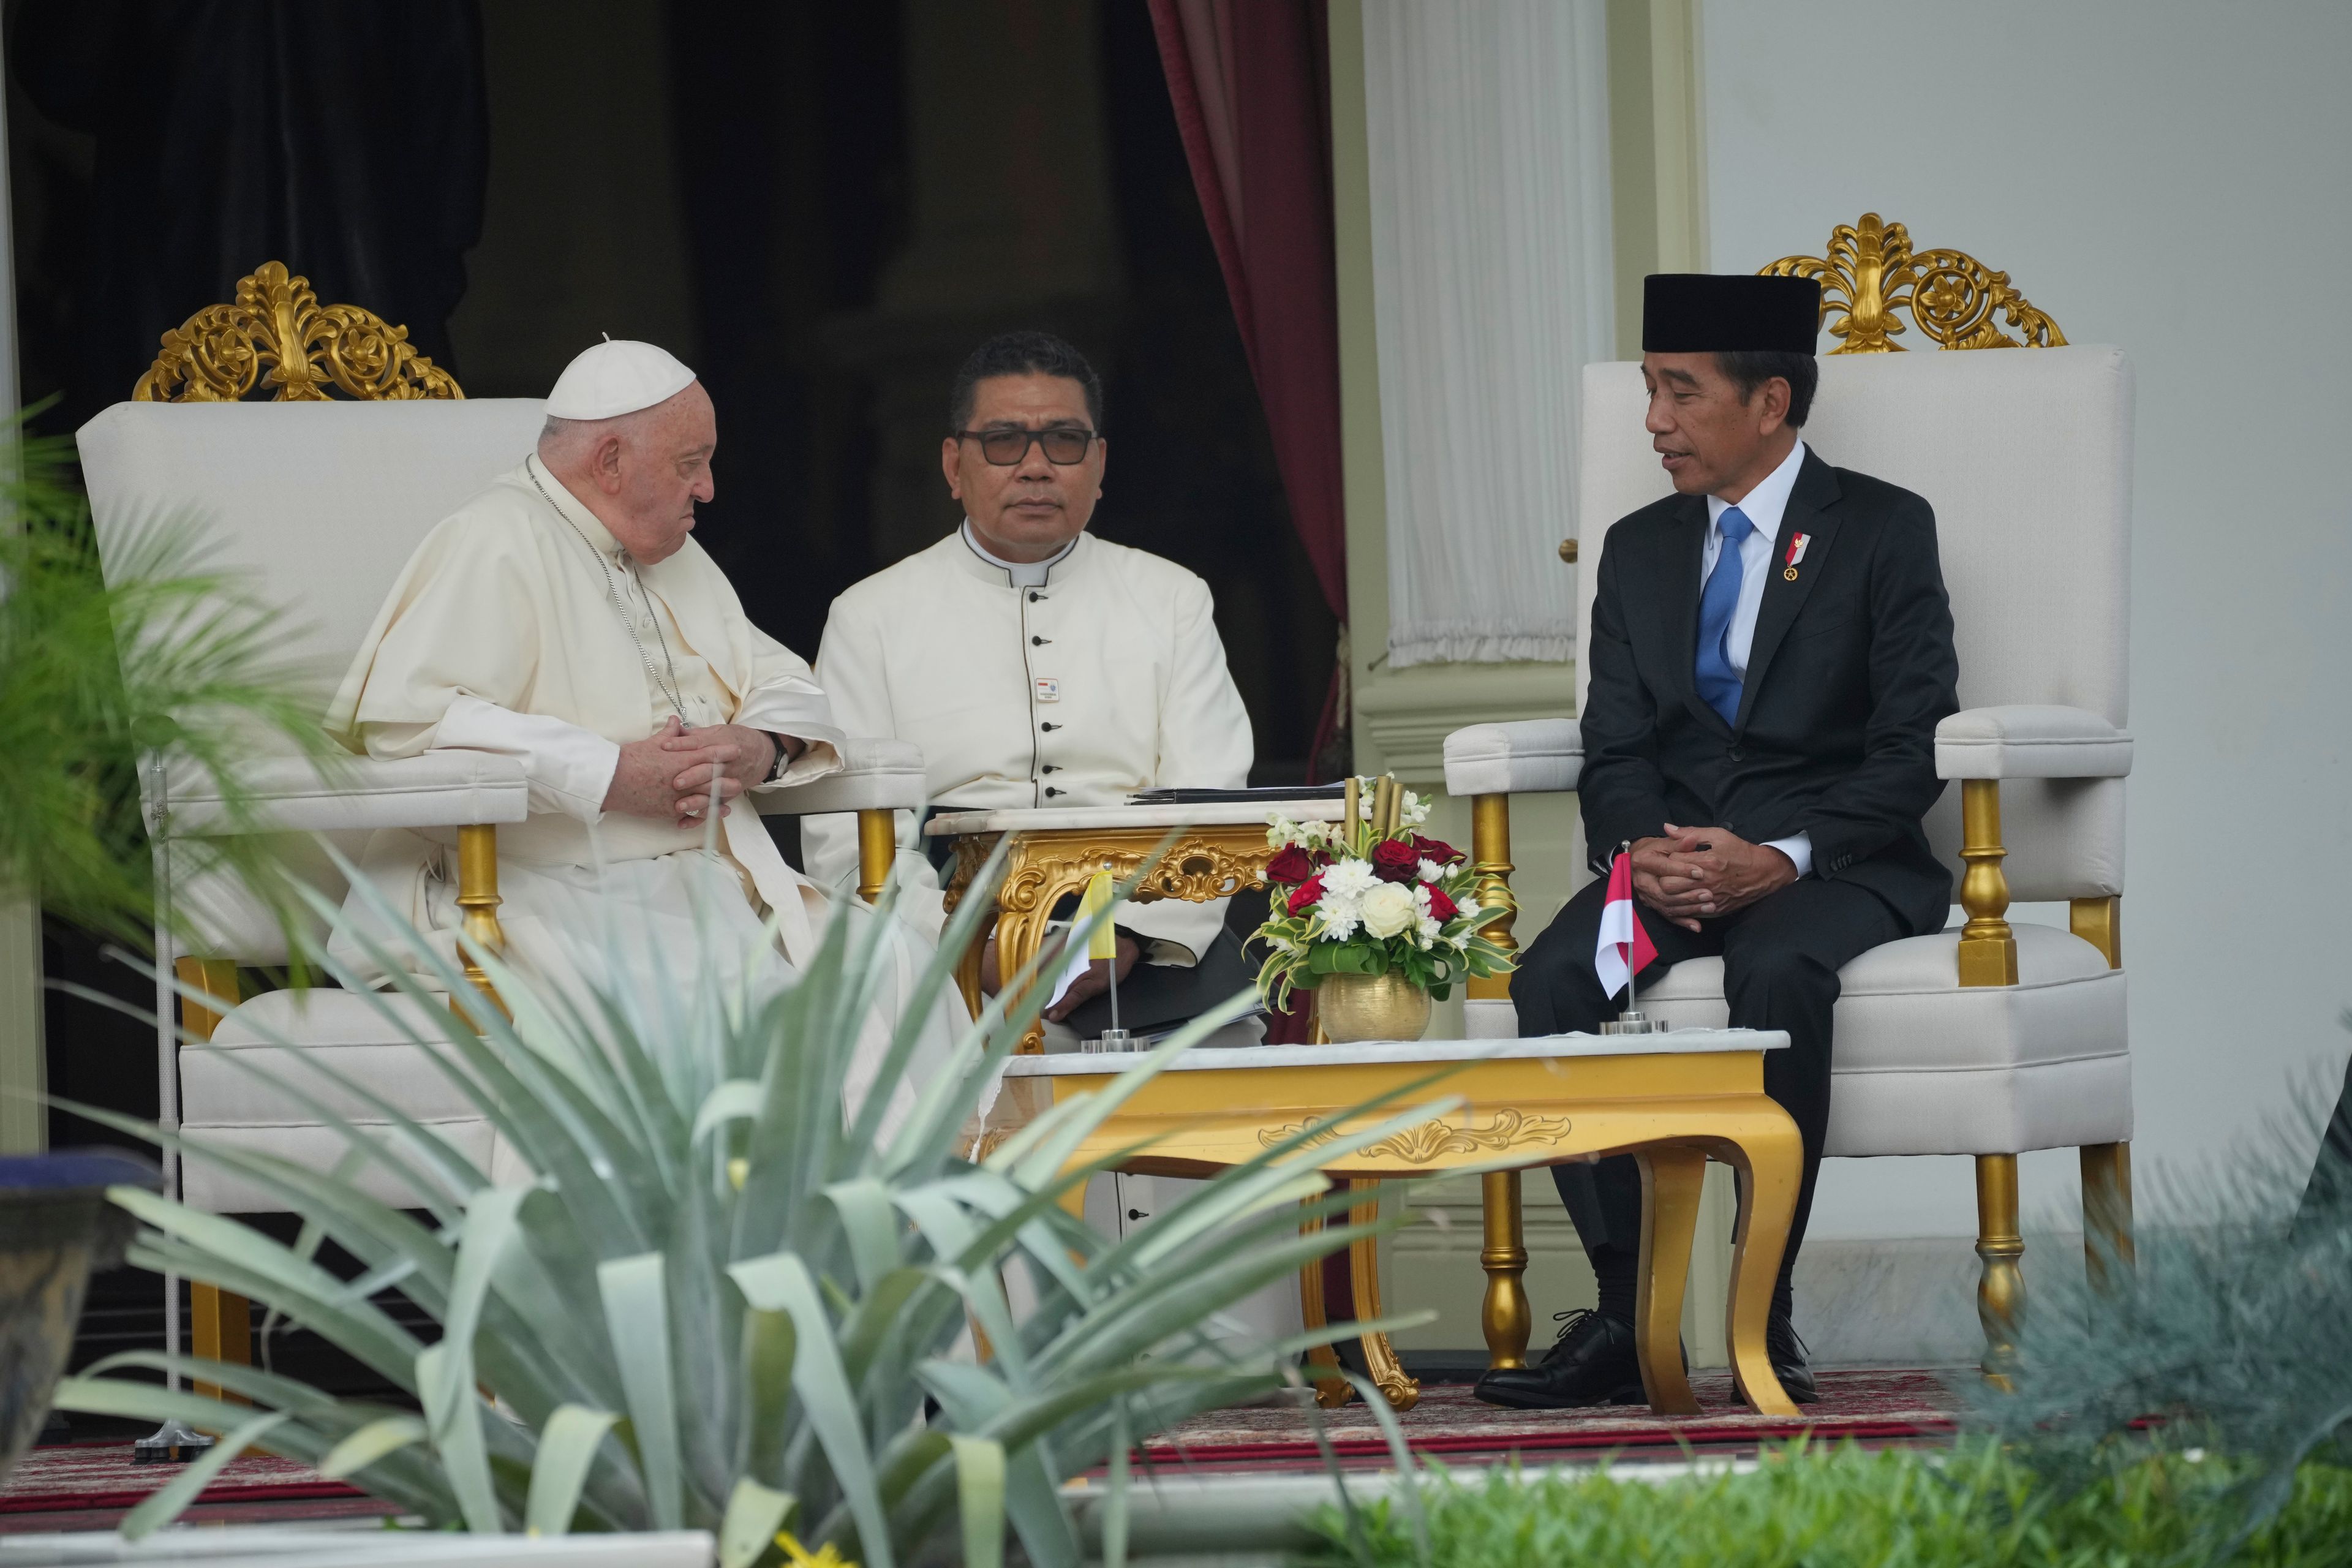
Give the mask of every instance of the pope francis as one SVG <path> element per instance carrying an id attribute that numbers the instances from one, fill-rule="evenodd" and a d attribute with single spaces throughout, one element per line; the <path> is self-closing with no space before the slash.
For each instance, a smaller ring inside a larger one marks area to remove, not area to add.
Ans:
<path id="1" fill-rule="evenodd" d="M 688 368 L 651 344 L 606 341 L 575 358 L 551 390 L 538 450 L 430 531 L 391 591 L 330 709 L 328 729 L 352 749 L 391 760 L 446 748 L 493 752 L 520 760 L 529 783 L 530 817 L 499 833 L 501 912 L 510 963 L 582 1001 L 593 977 L 610 993 L 619 967 L 645 987 L 676 989 L 709 964 L 730 985 L 781 987 L 813 955 L 834 901 L 787 866 L 754 812 L 727 806 L 749 791 L 785 789 L 838 770 L 841 732 L 806 664 L 750 622 L 726 577 L 690 536 L 696 504 L 713 499 L 713 402 Z M 374 835 L 362 868 L 395 912 L 447 952 L 460 925 L 448 841 L 404 829 Z M 852 1105 L 862 1101 L 899 1009 L 871 1018 L 848 1084 Z M 338 949 L 362 964 L 353 931 L 376 923 L 356 893 L 346 904 Z M 924 954 L 892 924 L 900 996 Z M 705 852 L 712 798 L 720 802 L 715 852 Z M 934 1051 L 950 1038 L 940 1012 Z"/>

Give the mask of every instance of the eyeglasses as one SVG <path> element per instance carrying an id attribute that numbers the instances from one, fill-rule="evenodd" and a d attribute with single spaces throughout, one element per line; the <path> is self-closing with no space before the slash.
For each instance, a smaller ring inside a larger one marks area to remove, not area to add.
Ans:
<path id="1" fill-rule="evenodd" d="M 1097 432 L 1064 426 L 1035 430 L 1014 427 L 996 427 L 982 431 L 961 430 L 954 433 L 960 439 L 976 440 L 980 445 L 985 460 L 992 466 L 1012 467 L 1023 462 L 1033 443 L 1041 447 L 1048 461 L 1056 466 L 1072 466 L 1084 462 Z"/>

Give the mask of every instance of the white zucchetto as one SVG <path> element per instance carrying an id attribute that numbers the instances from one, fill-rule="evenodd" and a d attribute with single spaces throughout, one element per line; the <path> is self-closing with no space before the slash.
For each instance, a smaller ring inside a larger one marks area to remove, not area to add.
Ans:
<path id="1" fill-rule="evenodd" d="M 664 349 L 644 342 L 605 340 L 576 356 L 559 376 L 548 397 L 544 411 L 551 417 L 587 421 L 608 419 L 650 408 L 678 394 L 696 380 L 696 374 Z"/>

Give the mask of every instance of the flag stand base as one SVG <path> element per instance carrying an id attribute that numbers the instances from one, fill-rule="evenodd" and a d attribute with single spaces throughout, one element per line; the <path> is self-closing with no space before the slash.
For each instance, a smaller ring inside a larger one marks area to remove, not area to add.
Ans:
<path id="1" fill-rule="evenodd" d="M 1603 1036 L 1647 1035 L 1664 1032 L 1663 1026 L 1655 1025 L 1639 1011 L 1629 1008 L 1617 1019 L 1601 1022 L 1598 1032 Z"/>

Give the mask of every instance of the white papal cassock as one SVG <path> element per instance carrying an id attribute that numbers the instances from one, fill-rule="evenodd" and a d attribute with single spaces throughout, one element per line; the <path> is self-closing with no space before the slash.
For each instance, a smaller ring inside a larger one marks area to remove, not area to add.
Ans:
<path id="1" fill-rule="evenodd" d="M 751 624 L 725 575 L 692 539 L 659 563 L 636 563 L 597 519 L 533 457 L 474 498 L 426 536 L 389 595 L 330 710 L 328 728 L 349 746 L 383 759 L 454 749 L 509 755 L 523 763 L 529 786 L 529 819 L 499 829 L 502 924 L 517 967 L 580 998 L 591 984 L 613 990 L 616 961 L 643 986 L 677 990 L 709 963 L 725 981 L 761 992 L 782 985 L 813 956 L 835 902 L 784 862 L 747 797 L 721 821 L 716 853 L 705 850 L 705 829 L 602 810 L 622 745 L 654 735 L 677 710 L 690 727 L 731 723 L 798 737 L 807 747 L 769 789 L 786 789 L 839 770 L 841 730 L 805 662 Z M 459 927 L 451 831 L 381 831 L 371 839 L 362 868 L 393 909 L 447 954 Z M 886 1015 L 869 1019 L 849 1087 L 852 1104 L 862 1100 L 924 951 L 896 937 Z M 365 969 L 354 929 L 387 935 L 356 892 L 347 902 L 334 948 Z M 945 1047 L 948 1016 L 942 1009 L 928 1056 Z"/>
<path id="2" fill-rule="evenodd" d="M 1248 717 L 1227 668 L 1206 583 L 1160 556 L 1080 533 L 1058 560 L 1025 570 L 982 554 L 966 529 L 856 584 L 835 600 L 818 656 L 818 675 L 841 721 L 856 733 L 902 738 L 921 746 L 933 806 L 966 810 L 1124 805 L 1130 792 L 1154 786 L 1234 788 L 1245 784 L 1254 752 Z M 1222 929 L 1225 904 L 1164 900 L 1119 906 L 1115 920 L 1147 942 L 1149 961 L 1190 965 Z M 803 837 L 811 877 L 833 889 L 854 887 L 857 860 L 854 817 L 806 818 Z M 929 861 L 901 854 L 902 911 L 935 930 L 944 916 Z M 917 824 L 899 814 L 900 845 L 914 846 Z"/>

